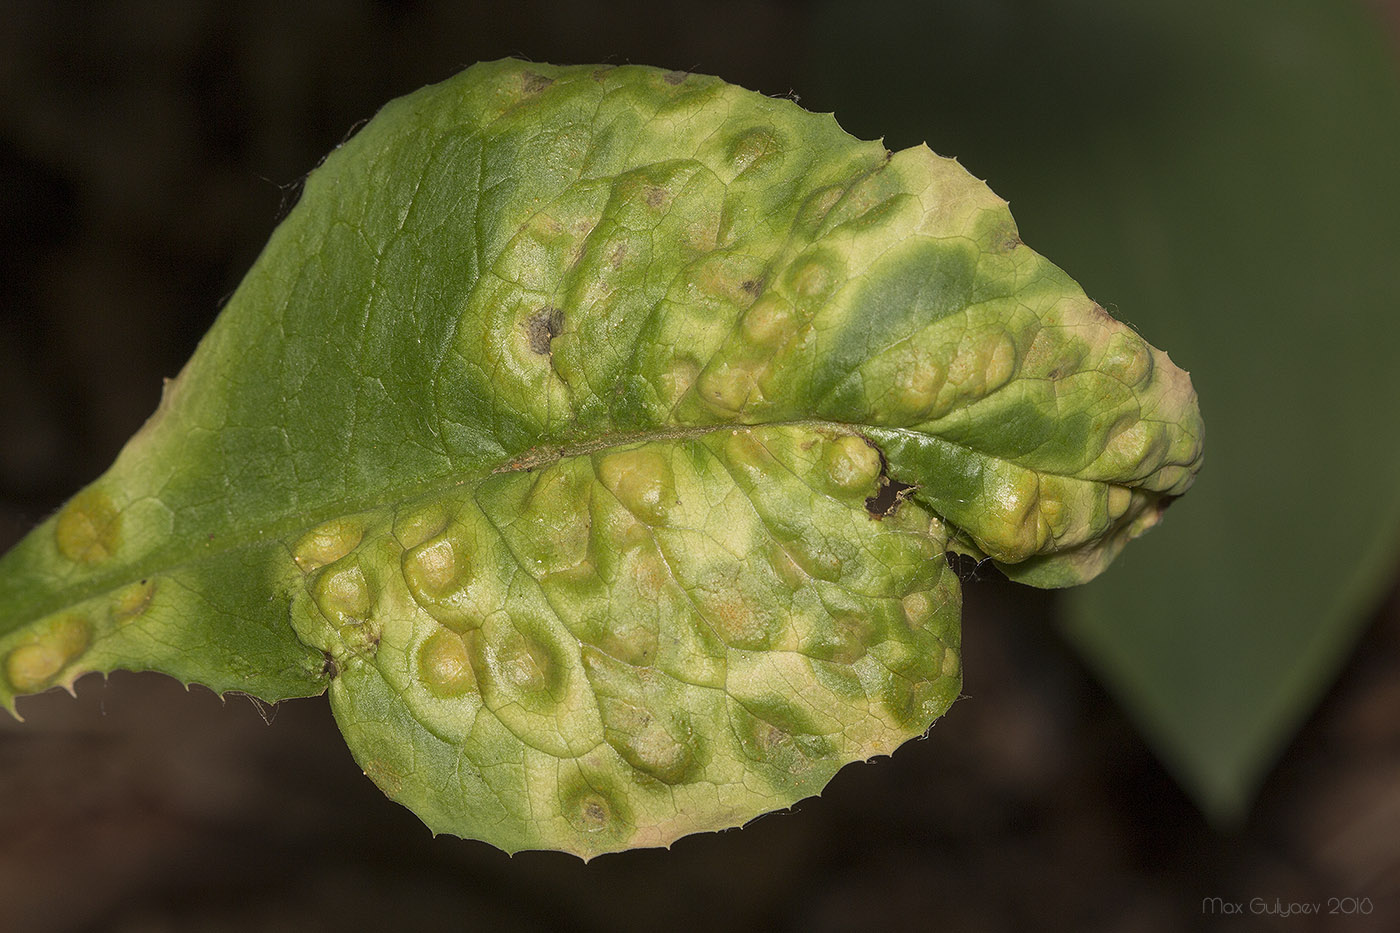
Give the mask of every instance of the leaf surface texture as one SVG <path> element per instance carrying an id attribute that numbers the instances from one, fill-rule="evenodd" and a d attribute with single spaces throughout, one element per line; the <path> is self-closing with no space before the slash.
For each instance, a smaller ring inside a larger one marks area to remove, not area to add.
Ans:
<path id="1" fill-rule="evenodd" d="M 0 562 L 4 700 L 115 667 L 149 669 L 270 700 L 324 692 L 365 773 L 434 828 L 516 849 L 557 848 L 587 856 L 734 825 L 817 792 L 844 763 L 886 753 L 927 729 L 960 689 L 959 586 L 943 556 L 952 549 L 996 560 L 1013 578 L 1062 586 L 1092 577 L 1190 484 L 1201 457 L 1202 426 L 1188 377 L 1020 240 L 1006 204 L 954 162 L 919 147 L 894 153 L 844 134 L 833 119 L 705 77 L 633 66 L 563 68 L 501 60 L 393 102 L 309 176 L 305 191 L 153 417 L 105 474 Z"/>

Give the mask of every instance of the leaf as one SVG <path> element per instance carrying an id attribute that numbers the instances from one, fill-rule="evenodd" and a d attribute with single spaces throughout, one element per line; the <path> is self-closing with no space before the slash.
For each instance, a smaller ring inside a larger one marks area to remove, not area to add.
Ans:
<path id="1" fill-rule="evenodd" d="M 844 134 L 832 119 L 704 77 L 645 68 L 560 68 L 502 60 L 393 102 L 308 178 L 305 191 L 157 411 L 108 472 L 0 561 L 4 700 L 115 667 L 150 669 L 271 700 L 323 692 L 365 773 L 434 828 L 515 849 L 555 847 L 587 856 L 737 824 L 818 791 L 843 763 L 891 752 L 946 710 L 960 687 L 958 582 L 942 557 L 949 547 L 993 558 L 1030 582 L 1058 586 L 1090 577 L 1189 485 L 1200 458 L 1201 425 L 1187 376 L 1087 298 L 1063 273 L 1021 244 L 1005 204 L 953 162 L 920 147 L 895 153 Z"/>
<path id="2" fill-rule="evenodd" d="M 1392 35 L 1363 4 L 1305 1 L 1157 5 L 1092 1 L 1027 7 L 1012 18 L 989 4 L 885 2 L 876 11 L 829 3 L 820 28 L 820 63 L 803 93 L 858 116 L 864 126 L 919 140 L 931 125 L 958 142 L 966 160 L 994 178 L 1038 243 L 1071 266 L 1090 290 L 1196 370 L 1213 431 L 1210 469 L 1168 523 L 1101 580 L 1070 595 L 1064 606 L 1067 634 L 1136 720 L 1161 757 L 1206 812 L 1224 824 L 1242 820 L 1268 771 L 1339 672 L 1394 577 L 1400 546 L 1400 457 L 1400 377 L 1393 351 L 1400 339 L 1400 279 L 1393 270 L 1400 218 L 1400 89 Z M 1033 138 L 1035 159 L 1025 158 L 1018 145 Z M 977 70 L 993 57 L 1000 63 L 994 74 Z"/>

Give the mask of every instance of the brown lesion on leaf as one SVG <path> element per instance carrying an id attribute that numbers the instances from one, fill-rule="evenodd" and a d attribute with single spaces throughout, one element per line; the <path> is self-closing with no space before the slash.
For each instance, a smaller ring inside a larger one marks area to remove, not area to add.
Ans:
<path id="1" fill-rule="evenodd" d="M 364 774 L 388 797 L 393 798 L 397 796 L 402 789 L 404 777 L 394 765 L 380 759 L 372 759 L 364 764 L 363 769 Z"/>
<path id="2" fill-rule="evenodd" d="M 552 340 L 562 332 L 565 313 L 560 309 L 547 307 L 534 312 L 524 323 L 529 348 L 534 353 L 540 355 L 550 355 Z"/>
<path id="3" fill-rule="evenodd" d="M 629 252 L 626 242 L 619 242 L 609 255 L 608 262 L 611 268 L 616 269 L 620 269 Z"/>
<path id="4" fill-rule="evenodd" d="M 579 774 L 576 779 L 561 781 L 559 801 L 561 813 L 579 837 L 575 851 L 579 854 L 593 853 L 625 843 L 635 830 L 634 822 L 625 798 L 599 776 Z"/>
<path id="5" fill-rule="evenodd" d="M 745 279 L 741 284 L 742 291 L 752 296 L 756 297 L 762 292 L 764 284 L 763 279 Z"/>
<path id="6" fill-rule="evenodd" d="M 554 79 L 531 71 L 527 71 L 522 74 L 522 90 L 528 95 L 534 95 L 540 93 L 554 83 Z"/>
<path id="7" fill-rule="evenodd" d="M 586 828 L 591 830 L 604 828 L 611 818 L 611 811 L 606 800 L 595 794 L 585 798 L 580 802 L 579 813 L 580 820 Z"/>
<path id="8" fill-rule="evenodd" d="M 683 83 L 689 75 L 689 72 L 677 70 L 667 71 L 663 76 L 663 80 L 668 84 L 673 86 L 677 86 Z"/>

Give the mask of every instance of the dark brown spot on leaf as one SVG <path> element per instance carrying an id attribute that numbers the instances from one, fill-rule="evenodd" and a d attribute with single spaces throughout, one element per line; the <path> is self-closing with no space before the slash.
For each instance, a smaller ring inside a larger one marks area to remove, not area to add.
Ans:
<path id="1" fill-rule="evenodd" d="M 393 765 L 381 760 L 375 759 L 364 763 L 364 774 L 388 796 L 393 799 L 402 789 L 403 777 Z"/>
<path id="2" fill-rule="evenodd" d="M 609 810 L 600 798 L 589 798 L 584 801 L 581 807 L 581 815 L 587 824 L 597 826 L 605 825 L 610 816 Z"/>
<path id="3" fill-rule="evenodd" d="M 1107 310 L 1096 302 L 1092 302 L 1090 309 L 1090 315 L 1097 321 L 1107 324 L 1113 324 L 1117 323 Z"/>
<path id="4" fill-rule="evenodd" d="M 525 93 L 533 95 L 539 93 L 554 83 L 554 79 L 549 77 L 532 72 L 526 71 L 522 77 L 522 86 Z"/>
<path id="5" fill-rule="evenodd" d="M 529 346 L 532 352 L 541 355 L 549 355 L 553 338 L 563 331 L 563 310 L 555 308 L 542 308 L 531 315 L 524 324 Z"/>
<path id="6" fill-rule="evenodd" d="M 689 72 L 673 70 L 666 73 L 662 78 L 670 85 L 675 86 L 683 83 L 688 75 Z"/>

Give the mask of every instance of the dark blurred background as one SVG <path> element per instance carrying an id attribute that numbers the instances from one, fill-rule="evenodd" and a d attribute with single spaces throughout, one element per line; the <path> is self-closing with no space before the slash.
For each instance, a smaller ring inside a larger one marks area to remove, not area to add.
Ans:
<path id="1" fill-rule="evenodd" d="M 584 863 L 552 852 L 506 856 L 478 842 L 432 837 L 411 814 L 386 801 L 354 765 L 322 699 L 265 708 L 151 675 L 120 674 L 20 702 L 26 723 L 0 722 L 0 928 L 24 931 L 264 930 L 481 928 L 494 930 L 769 929 L 1123 930 L 1400 928 L 1400 622 L 1393 493 L 1371 491 L 1363 544 L 1338 547 L 1324 577 L 1349 582 L 1316 663 L 1234 774 L 1207 778 L 1135 688 L 1131 663 L 1113 667 L 1086 609 L 966 567 L 965 695 L 929 734 L 888 760 L 845 768 L 823 795 L 742 829 Z M 1144 203 L 1192 203 L 1165 175 L 1105 155 L 1151 146 L 1156 132 L 1195 132 L 1171 101 L 1218 94 L 1206 65 L 1256 33 L 1273 42 L 1273 5 L 1212 22 L 1181 11 L 1180 33 L 1205 32 L 1205 46 L 1098 3 L 972 2 L 872 6 L 764 1 L 677 5 L 642 3 L 145 2 L 0 5 L 0 551 L 103 470 L 160 397 L 320 157 L 384 102 L 480 60 L 512 55 L 560 63 L 633 62 L 700 71 L 836 114 L 849 131 L 955 155 L 1013 203 L 1025 238 L 1199 376 L 1212 445 L 1222 443 L 1216 499 L 1231 499 L 1229 429 L 1230 379 L 1247 377 L 1209 357 L 1234 352 L 1203 323 L 1129 307 L 1134 284 L 1089 231 L 1095 208 L 1068 197 L 1113 176 Z M 1222 247 L 1207 240 L 1195 265 L 1170 262 L 1171 217 L 1130 227 L 1153 296 L 1247 287 L 1256 269 L 1210 266 Z M 1400 6 L 1281 3 L 1283 25 L 1342 18 L 1328 54 L 1358 36 L 1393 84 L 1400 38 Z M 1334 86 L 1348 126 L 1395 119 L 1395 87 L 1376 85 L 1380 104 L 1353 98 L 1375 78 L 1334 79 L 1329 58 L 1288 58 L 1291 94 Z M 1343 175 L 1390 165 L 1392 131 L 1370 146 L 1323 136 L 1291 156 L 1304 167 L 1368 149 Z M 1394 435 L 1397 402 L 1367 385 L 1359 431 Z M 1394 254 L 1387 228 L 1350 225 L 1336 255 Z M 1314 247 L 1322 295 L 1362 280 Z M 1375 487 L 1395 487 L 1393 445 L 1364 463 Z M 1213 157 L 1239 162 L 1233 130 L 1205 138 Z M 1226 200 L 1199 222 L 1217 231 L 1238 210 Z M 1240 134 L 1262 119 L 1247 94 L 1238 100 Z M 1190 496 L 1167 517 L 1166 528 L 1190 528 Z M 1332 174 L 1297 176 L 1298 191 L 1326 188 Z M 1288 219 L 1282 210 L 1249 219 L 1262 233 Z M 1325 916 L 1278 916 L 1292 904 L 1319 904 Z M 1226 719 L 1240 710 L 1208 702 L 1201 716 Z M 1303 382 L 1280 348 L 1274 369 Z M 1300 330 L 1294 342 L 1314 345 L 1327 334 Z M 1281 318 L 1266 333 L 1287 336 L 1295 322 Z M 1372 302 L 1393 317 L 1392 289 Z M 1276 187 L 1244 196 L 1274 205 Z M 1383 202 L 1337 209 L 1387 211 Z"/>

